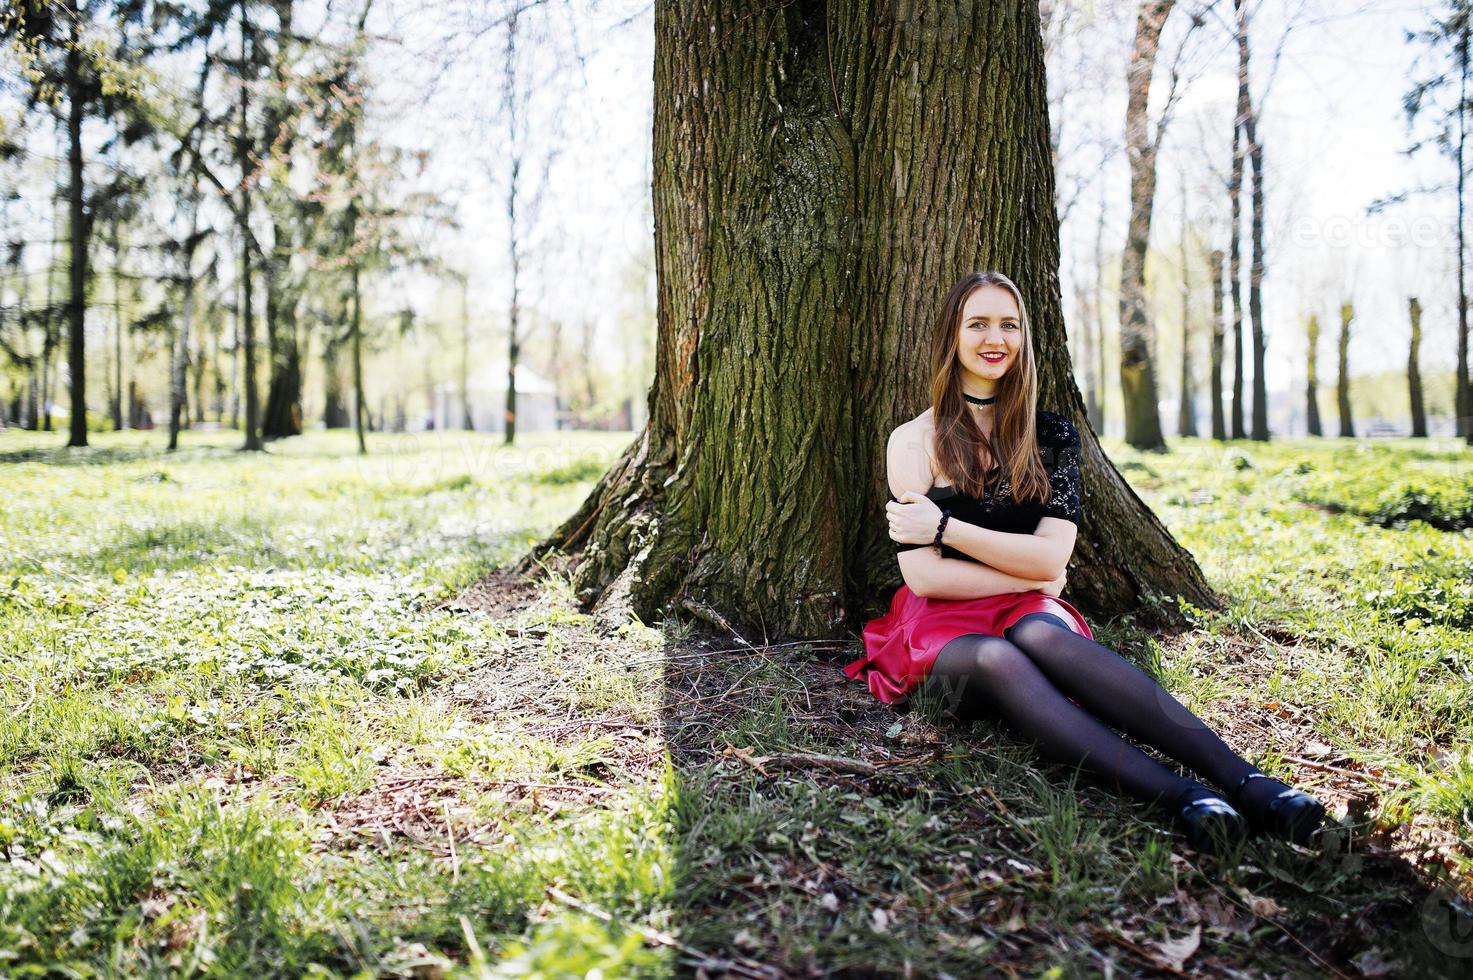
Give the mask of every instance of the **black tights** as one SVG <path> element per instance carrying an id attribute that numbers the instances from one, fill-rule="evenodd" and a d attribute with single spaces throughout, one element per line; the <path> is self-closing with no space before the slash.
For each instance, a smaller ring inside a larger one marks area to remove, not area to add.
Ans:
<path id="1" fill-rule="evenodd" d="M 1079 766 L 1119 791 L 1149 802 L 1176 801 L 1201 784 L 1175 773 L 1128 742 L 1106 724 L 1151 745 L 1230 792 L 1245 775 L 1259 770 L 1241 757 L 1155 681 L 1108 648 L 1074 632 L 1058 617 L 1043 612 L 1027 615 L 1005 631 L 1005 638 L 975 633 L 959 636 L 943 646 L 922 689 L 940 698 L 950 713 L 961 718 L 980 708 L 997 713 L 1051 759 Z"/>

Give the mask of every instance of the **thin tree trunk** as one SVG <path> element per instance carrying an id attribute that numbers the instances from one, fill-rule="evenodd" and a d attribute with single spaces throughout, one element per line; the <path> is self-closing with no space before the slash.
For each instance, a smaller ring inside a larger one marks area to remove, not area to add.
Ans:
<path id="1" fill-rule="evenodd" d="M 167 449 L 172 452 L 177 449 L 182 415 L 186 407 L 187 395 L 187 369 L 190 352 L 195 284 L 193 255 L 197 246 L 199 196 L 197 190 L 197 178 L 192 178 L 196 186 L 192 187 L 189 199 L 190 207 L 190 225 L 182 256 L 183 289 L 184 293 L 178 335 L 171 347 L 172 354 L 169 435 Z"/>
<path id="2" fill-rule="evenodd" d="M 73 16 L 71 41 L 65 59 L 68 94 L 68 145 L 70 226 L 69 284 L 68 317 L 69 324 L 68 361 L 71 408 L 68 447 L 86 447 L 88 443 L 85 385 L 85 319 L 89 220 L 84 207 L 82 124 L 85 107 L 81 75 L 81 16 Z"/>
<path id="3" fill-rule="evenodd" d="M 1106 377 L 1104 343 L 1105 339 L 1104 264 L 1104 248 L 1105 207 L 1102 198 L 1097 221 L 1094 248 L 1095 276 L 1092 326 L 1094 334 L 1092 347 L 1093 361 L 1086 366 L 1088 389 L 1086 393 L 1086 414 L 1096 433 L 1103 434 L 1105 422 L 1104 414 Z"/>
<path id="4" fill-rule="evenodd" d="M 198 423 L 205 423 L 207 416 L 206 403 L 204 397 L 204 379 L 206 371 L 206 339 L 204 330 L 193 331 L 195 336 L 194 348 L 190 358 L 193 369 L 193 411 L 192 416 Z M 215 317 L 211 313 L 207 318 L 213 331 L 216 322 Z"/>
<path id="5" fill-rule="evenodd" d="M 240 378 L 241 317 L 242 313 L 241 285 L 238 281 L 234 286 L 235 300 L 232 326 L 230 389 L 230 427 L 238 430 L 241 397 Z"/>
<path id="6" fill-rule="evenodd" d="M 1178 418 L 1178 434 L 1183 437 L 1197 437 L 1191 362 L 1191 350 L 1192 338 L 1190 308 L 1191 290 L 1188 241 L 1189 232 L 1185 178 L 1183 173 L 1181 261 L 1182 339 L 1179 413 Z"/>
<path id="7" fill-rule="evenodd" d="M 1460 94 L 1458 110 L 1457 175 L 1457 236 L 1458 317 L 1457 360 L 1455 394 L 1456 433 L 1463 436 L 1473 446 L 1473 381 L 1469 375 L 1469 350 L 1468 297 L 1466 278 L 1466 235 L 1465 202 L 1466 168 L 1465 164 L 1466 124 L 1468 109 L 1468 86 L 1470 67 L 1470 15 L 1464 10 L 1459 42 Z"/>
<path id="8" fill-rule="evenodd" d="M 514 444 L 516 429 L 516 394 L 515 371 L 519 356 L 519 293 L 521 256 L 517 222 L 519 177 L 522 161 L 517 139 L 517 104 L 515 58 L 515 48 L 517 33 L 517 17 L 515 9 L 510 17 L 505 58 L 505 82 L 507 89 L 505 100 L 509 120 L 510 172 L 507 199 L 510 261 L 511 265 L 507 373 L 504 415 L 504 445 Z"/>
<path id="9" fill-rule="evenodd" d="M 881 612 L 900 575 L 883 521 L 888 434 L 930 402 L 930 315 L 950 284 L 972 269 L 1006 268 L 1026 292 L 1042 405 L 1068 416 L 1080 430 L 1085 511 L 1066 596 L 1098 614 L 1141 608 L 1149 592 L 1220 606 L 1195 564 L 1113 468 L 1088 425 L 1069 361 L 1058 284 L 1058 238 L 1037 5 L 997 2 L 955 7 L 963 36 L 985 36 L 1010 71 L 984 71 L 975 60 L 943 56 L 943 41 L 883 16 L 876 6 L 785 5 L 756 24 L 717 0 L 656 0 L 653 183 L 658 300 L 657 365 L 646 426 L 573 515 L 518 563 L 527 574 L 555 547 L 571 558 L 574 592 L 604 614 L 675 612 L 746 627 L 759 635 L 849 637 L 872 613 Z M 1008 106 L 1008 112 L 973 114 L 969 139 L 959 141 L 947 107 Z M 946 237 L 925 233 L 941 212 L 955 217 Z M 1174 603 L 1150 609 L 1170 617 Z"/>
<path id="10" fill-rule="evenodd" d="M 462 276 L 460 280 L 461 292 L 461 358 L 459 366 L 459 387 L 461 407 L 461 428 L 466 431 L 474 431 L 474 422 L 471 409 L 469 385 L 470 341 L 470 320 L 468 308 L 468 276 Z"/>
<path id="11" fill-rule="evenodd" d="M 354 423 L 360 456 L 367 454 L 364 432 L 366 408 L 364 404 L 365 397 L 362 358 L 362 335 L 360 273 L 356 259 L 351 266 L 351 294 L 353 313 L 351 326 L 353 383 L 354 387 Z M 349 210 L 356 218 L 356 207 L 350 204 Z M 357 223 L 350 217 L 350 228 Z M 349 241 L 354 239 L 350 232 Z"/>
<path id="12" fill-rule="evenodd" d="M 1307 325 L 1307 367 L 1306 400 L 1308 435 L 1318 437 L 1323 435 L 1317 394 L 1318 378 L 1317 364 L 1320 327 L 1317 314 L 1311 312 Z"/>
<path id="13" fill-rule="evenodd" d="M 19 314 L 28 355 L 26 363 L 27 379 L 25 401 L 25 418 L 24 427 L 30 431 L 38 431 L 40 423 L 39 414 L 40 377 L 39 372 L 39 355 L 33 350 L 31 326 L 26 322 L 32 314 L 31 301 L 31 282 L 22 263 L 18 268 L 19 274 Z M 44 335 L 42 345 L 43 351 L 46 345 Z"/>
<path id="14" fill-rule="evenodd" d="M 1224 303 L 1223 283 L 1225 256 L 1221 249 L 1213 249 L 1209 257 L 1212 279 L 1212 298 L 1213 308 L 1210 377 L 1209 382 L 1210 388 L 1212 439 L 1221 441 L 1227 438 L 1226 426 L 1223 408 Z"/>
<path id="15" fill-rule="evenodd" d="M 1261 284 L 1264 273 L 1263 218 L 1264 208 L 1262 149 L 1255 135 L 1256 128 L 1251 118 L 1246 130 L 1251 148 L 1250 157 L 1253 163 L 1251 236 L 1252 242 L 1252 259 L 1250 268 L 1249 313 L 1252 334 L 1253 392 L 1251 439 L 1266 442 L 1270 437 L 1267 420 L 1268 395 L 1266 389 L 1266 337 L 1263 317 Z"/>
<path id="16" fill-rule="evenodd" d="M 330 429 L 346 428 L 350 422 L 348 409 L 344 403 L 341 369 L 338 363 L 339 349 L 343 341 L 341 337 L 329 337 L 324 345 L 323 354 L 324 384 L 324 399 L 323 422 L 325 428 Z"/>
<path id="17" fill-rule="evenodd" d="M 1230 287 L 1233 311 L 1234 369 L 1230 415 L 1232 439 L 1244 439 L 1247 434 L 1244 424 L 1244 335 L 1241 254 L 1241 200 L 1244 166 L 1243 124 L 1250 112 L 1246 39 L 1238 36 L 1238 91 L 1232 138 L 1232 155 L 1229 184 L 1230 210 Z M 1237 32 L 1241 35 L 1241 24 Z"/>
<path id="18" fill-rule="evenodd" d="M 1427 434 L 1427 426 L 1423 395 L 1423 388 L 1419 365 L 1419 353 L 1421 342 L 1421 307 L 1417 297 L 1410 297 L 1409 302 L 1409 312 L 1411 327 L 1411 336 L 1408 367 L 1408 377 L 1412 436 L 1425 438 Z"/>
<path id="19" fill-rule="evenodd" d="M 1351 324 L 1354 314 L 1352 302 L 1345 302 L 1341 308 L 1341 322 L 1338 346 L 1338 368 L 1337 397 L 1340 425 L 1340 437 L 1354 437 L 1354 429 L 1351 411 L 1349 378 L 1348 373 L 1348 354 Z"/>
<path id="20" fill-rule="evenodd" d="M 250 201 L 250 179 L 255 169 L 251 160 L 248 118 L 248 87 L 245 76 L 251 62 L 247 58 L 246 43 L 250 30 L 247 14 L 247 0 L 241 0 L 241 59 L 240 132 L 238 158 L 242 181 L 238 219 L 241 236 L 241 260 L 242 296 L 241 322 L 243 330 L 244 442 L 241 448 L 245 451 L 261 451 L 263 447 L 258 427 L 260 416 L 256 373 L 254 325 L 252 303 L 252 282 L 251 237 L 249 229 Z"/>
<path id="21" fill-rule="evenodd" d="M 1149 240 L 1156 180 L 1155 164 L 1160 132 L 1154 139 L 1148 131 L 1149 92 L 1161 33 L 1175 0 L 1146 0 L 1139 9 L 1134 46 L 1127 75 L 1128 95 L 1126 122 L 1127 155 L 1130 167 L 1130 220 L 1122 261 L 1120 301 L 1121 382 L 1125 416 L 1125 438 L 1130 445 L 1141 450 L 1163 451 L 1167 448 L 1161 429 L 1153 350 L 1154 330 L 1145 292 L 1144 271 Z"/>
<path id="22" fill-rule="evenodd" d="M 1097 383 L 1093 376 L 1095 359 L 1093 349 L 1095 329 L 1094 323 L 1098 315 L 1092 304 L 1093 285 L 1080 281 L 1076 285 L 1076 301 L 1080 312 L 1079 323 L 1080 352 L 1079 362 L 1083 370 L 1084 380 L 1084 399 L 1086 407 L 1086 414 L 1093 425 Z"/>
<path id="23" fill-rule="evenodd" d="M 115 430 L 120 431 L 124 429 L 131 414 L 126 417 L 122 407 L 122 393 L 124 389 L 124 345 L 123 341 L 124 327 L 121 296 L 122 259 L 117 215 L 115 213 L 110 223 L 110 244 L 113 255 L 114 267 L 112 279 L 114 308 L 113 314 L 114 334 L 114 349 L 111 412 Z"/>

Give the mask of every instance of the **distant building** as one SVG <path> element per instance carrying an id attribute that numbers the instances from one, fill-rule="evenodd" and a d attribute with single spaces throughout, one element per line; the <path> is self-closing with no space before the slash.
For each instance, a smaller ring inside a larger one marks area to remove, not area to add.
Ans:
<path id="1" fill-rule="evenodd" d="M 558 427 L 558 399 L 557 386 L 520 361 L 515 370 L 516 404 L 516 428 L 518 432 L 555 431 Z M 475 366 L 468 377 L 468 394 L 472 421 L 476 432 L 505 432 L 506 361 Z M 463 424 L 463 411 L 459 383 L 444 383 L 435 388 L 433 420 L 435 429 L 461 429 Z"/>

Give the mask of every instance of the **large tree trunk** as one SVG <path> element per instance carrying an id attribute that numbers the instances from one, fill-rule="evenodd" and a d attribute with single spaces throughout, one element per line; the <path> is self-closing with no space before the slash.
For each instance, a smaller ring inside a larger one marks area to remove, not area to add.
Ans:
<path id="1" fill-rule="evenodd" d="M 1421 342 L 1421 307 L 1417 297 L 1410 297 L 1409 302 L 1409 312 L 1411 327 L 1411 336 L 1408 366 L 1408 378 L 1412 436 L 1426 438 L 1427 428 L 1422 381 L 1419 364 L 1419 353 Z"/>
<path id="2" fill-rule="evenodd" d="M 70 231 L 68 323 L 68 360 L 70 399 L 69 447 L 84 447 L 88 445 L 85 387 L 85 321 L 89 218 L 84 208 L 82 129 L 84 98 L 82 90 L 80 16 L 72 16 L 72 44 L 68 46 L 65 63 L 68 88 L 68 144 Z"/>
<path id="3" fill-rule="evenodd" d="M 1354 313 L 1352 304 L 1346 301 L 1341 308 L 1341 322 L 1338 343 L 1338 361 L 1337 402 L 1340 426 L 1340 437 L 1353 437 L 1354 429 L 1351 410 L 1348 368 L 1348 354 L 1351 324 Z"/>
<path id="4" fill-rule="evenodd" d="M 929 405 L 931 316 L 947 288 L 966 272 L 996 267 L 1016 278 L 1028 297 L 1043 405 L 1067 415 L 1080 430 L 1085 511 L 1067 597 L 1099 615 L 1138 608 L 1150 592 L 1219 607 L 1197 566 L 1113 468 L 1088 425 L 1069 361 L 1058 289 L 1058 238 L 1037 5 L 1027 0 L 1000 0 L 955 8 L 960 30 L 935 36 L 926 21 L 896 20 L 889 4 L 789 4 L 758 15 L 711 1 L 656 0 L 653 185 L 658 296 L 657 365 L 647 424 L 572 516 L 517 564 L 527 574 L 554 548 L 577 557 L 572 581 L 580 599 L 615 619 L 626 606 L 645 619 L 674 609 L 777 636 L 846 637 L 883 608 L 900 575 L 884 524 L 886 442 L 892 429 Z M 954 42 L 980 36 L 1010 71 L 983 70 L 984 58 Z"/>
<path id="5" fill-rule="evenodd" d="M 1120 304 L 1121 383 L 1125 418 L 1125 438 L 1130 445 L 1142 450 L 1163 450 L 1167 447 L 1161 429 L 1153 351 L 1153 326 L 1147 306 L 1144 277 L 1156 181 L 1155 165 L 1160 133 L 1152 138 L 1148 124 L 1149 93 L 1161 33 L 1175 0 L 1146 0 L 1139 9 L 1134 45 L 1127 75 L 1126 149 L 1130 168 L 1130 214 L 1127 238 L 1122 257 Z"/>
<path id="6" fill-rule="evenodd" d="M 1212 439 L 1225 440 L 1227 436 L 1223 405 L 1224 303 L 1223 280 L 1225 256 L 1221 249 L 1215 249 L 1210 252 L 1210 263 L 1212 278 L 1212 297 L 1213 309 L 1210 375 L 1209 382 L 1210 388 Z"/>
<path id="7" fill-rule="evenodd" d="M 1323 434 L 1318 402 L 1317 391 L 1318 380 L 1317 359 L 1320 328 L 1317 313 L 1309 316 L 1307 327 L 1307 386 L 1306 398 L 1308 435 L 1317 437 Z"/>

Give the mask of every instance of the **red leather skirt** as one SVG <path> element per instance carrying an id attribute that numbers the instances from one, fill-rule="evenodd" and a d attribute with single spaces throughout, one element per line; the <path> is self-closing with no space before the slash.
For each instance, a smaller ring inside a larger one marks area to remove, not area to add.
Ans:
<path id="1" fill-rule="evenodd" d="M 850 679 L 864 678 L 872 694 L 883 703 L 894 704 L 903 701 L 923 683 L 941 649 L 951 640 L 968 632 L 1002 637 L 1005 630 L 1029 613 L 1048 612 L 1073 625 L 1074 631 L 1092 640 L 1094 635 L 1080 613 L 1070 603 L 1038 591 L 1009 593 L 975 599 L 955 600 L 922 598 L 903 584 L 894 592 L 888 613 L 865 624 L 862 633 L 865 655 L 841 668 Z"/>

